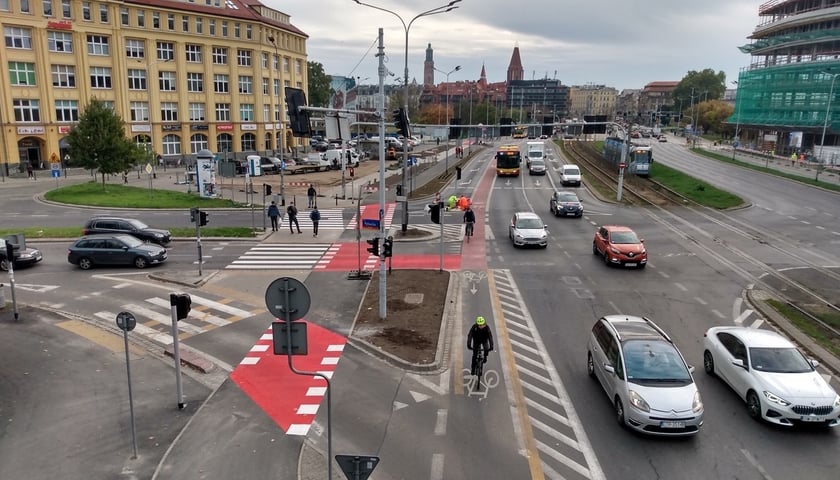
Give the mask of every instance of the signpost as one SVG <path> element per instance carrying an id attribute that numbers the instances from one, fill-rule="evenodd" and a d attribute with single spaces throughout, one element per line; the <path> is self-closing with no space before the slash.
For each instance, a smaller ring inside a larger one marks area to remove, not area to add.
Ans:
<path id="1" fill-rule="evenodd" d="M 153 191 L 152 178 L 153 168 L 151 164 L 152 163 L 147 163 L 145 167 L 145 172 L 149 175 L 148 180 L 149 178 L 149 194 L 150 200 L 152 197 L 152 189 Z"/>
<path id="2" fill-rule="evenodd" d="M 123 331 L 125 350 L 128 386 L 130 413 L 130 420 L 132 436 L 133 450 L 133 455 L 132 459 L 137 459 L 137 450 L 136 431 L 133 404 L 133 398 L 131 376 L 128 337 L 128 332 L 133 330 L 136 326 L 136 318 L 131 312 L 123 311 L 116 315 L 116 325 Z"/>

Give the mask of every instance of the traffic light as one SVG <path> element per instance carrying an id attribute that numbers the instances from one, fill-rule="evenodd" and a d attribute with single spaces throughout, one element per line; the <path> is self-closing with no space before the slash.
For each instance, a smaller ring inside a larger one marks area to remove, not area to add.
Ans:
<path id="1" fill-rule="evenodd" d="M 196 218 L 198 214 L 199 209 L 195 207 L 192 207 L 190 210 L 190 219 L 191 223 L 195 223 L 196 222 Z"/>
<path id="2" fill-rule="evenodd" d="M 462 170 L 460 166 L 457 166 L 456 169 L 456 178 L 457 180 L 461 180 L 462 176 Z"/>
<path id="3" fill-rule="evenodd" d="M 267 184 L 263 184 L 264 194 L 264 196 L 270 196 L 272 193 L 272 189 L 271 185 Z"/>
<path id="4" fill-rule="evenodd" d="M 15 252 L 15 245 L 5 240 L 6 257 L 10 265 L 15 258 L 16 257 Z"/>
<path id="5" fill-rule="evenodd" d="M 449 139 L 452 140 L 457 139 L 461 137 L 461 118 L 453 118 L 448 122 L 450 123 L 449 132 Z"/>
<path id="6" fill-rule="evenodd" d="M 435 204 L 428 205 L 431 215 L 431 219 L 433 223 L 438 224 L 440 223 L 440 218 L 441 206 L 440 202 Z"/>
<path id="7" fill-rule="evenodd" d="M 379 237 L 374 237 L 374 238 L 366 240 L 366 242 L 371 246 L 367 248 L 367 251 L 373 255 L 378 257 L 380 255 L 379 248 Z"/>
<path id="8" fill-rule="evenodd" d="M 288 110 L 289 120 L 289 126 L 295 136 L 300 136 L 311 137 L 311 133 L 309 112 L 305 110 L 301 110 L 300 107 L 306 107 L 306 96 L 302 89 L 288 87 L 284 87 L 285 98 Z"/>
<path id="9" fill-rule="evenodd" d="M 396 196 L 402 196 L 403 194 L 403 188 L 402 184 L 397 184 L 396 187 Z"/>
<path id="10" fill-rule="evenodd" d="M 410 137 L 410 122 L 406 110 L 402 108 L 393 111 L 393 117 L 394 125 L 398 132 L 407 138 Z"/>
<path id="11" fill-rule="evenodd" d="M 208 222 L 208 216 L 207 212 L 203 211 L 199 211 L 199 226 L 205 226 Z"/>
<path id="12" fill-rule="evenodd" d="M 387 258 L 392 256 L 393 240 L 393 236 L 388 236 L 388 237 L 384 239 L 382 247 L 383 247 L 383 256 Z"/>
<path id="13" fill-rule="evenodd" d="M 176 307 L 176 319 L 179 320 L 186 319 L 191 309 L 191 298 L 189 294 L 180 294 L 170 293 L 170 305 Z"/>

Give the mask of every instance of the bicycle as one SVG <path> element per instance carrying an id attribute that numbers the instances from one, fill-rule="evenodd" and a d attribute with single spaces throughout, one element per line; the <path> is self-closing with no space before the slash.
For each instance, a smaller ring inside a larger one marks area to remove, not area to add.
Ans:
<path id="1" fill-rule="evenodd" d="M 470 237 L 473 236 L 474 228 L 474 222 L 468 222 L 466 223 L 465 232 L 465 236 L 468 244 L 470 241 Z"/>
<path id="2" fill-rule="evenodd" d="M 476 376 L 476 390 L 481 390 L 481 380 L 483 376 L 483 367 L 486 360 L 487 352 L 483 346 L 478 346 L 473 351 L 471 366 L 471 375 Z"/>

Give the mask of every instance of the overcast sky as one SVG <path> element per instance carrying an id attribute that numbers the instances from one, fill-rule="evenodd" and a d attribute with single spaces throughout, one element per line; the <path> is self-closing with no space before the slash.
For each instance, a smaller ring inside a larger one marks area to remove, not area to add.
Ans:
<path id="1" fill-rule="evenodd" d="M 726 73 L 727 88 L 751 59 L 737 48 L 749 43 L 748 37 L 759 22 L 758 7 L 767 0 L 697 0 L 688 2 L 675 0 L 461 0 L 457 9 L 448 13 L 418 18 L 409 31 L 409 79 L 422 83 L 426 45 L 432 43 L 436 68 L 448 72 L 461 65 L 462 71 L 450 75 L 449 80 L 478 80 L 483 63 L 490 82 L 504 81 L 514 46 L 518 44 L 526 79 L 556 78 L 566 85 L 603 84 L 620 89 L 641 88 L 650 81 L 679 81 L 688 71 L 709 68 Z M 292 24 L 309 35 L 307 46 L 308 60 L 322 63 L 327 74 L 359 77 L 363 84 L 377 83 L 376 43 L 378 28 L 383 27 L 387 67 L 397 77 L 386 79 L 386 83 L 397 83 L 404 73 L 405 31 L 397 16 L 357 4 L 352 0 L 260 0 L 265 4 L 290 15 Z M 407 22 L 417 14 L 445 4 L 450 0 L 362 0 L 367 3 L 394 11 Z M 446 80 L 444 74 L 436 72 L 436 83 Z"/>

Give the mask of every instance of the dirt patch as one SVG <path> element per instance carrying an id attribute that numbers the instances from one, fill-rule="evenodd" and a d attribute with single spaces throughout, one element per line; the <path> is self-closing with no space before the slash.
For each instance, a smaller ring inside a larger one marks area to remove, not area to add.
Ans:
<path id="1" fill-rule="evenodd" d="M 396 270 L 386 278 L 386 320 L 379 319 L 379 281 L 378 272 L 374 273 L 363 301 L 354 329 L 353 335 L 366 341 L 380 348 L 386 352 L 409 363 L 423 365 L 432 364 L 435 359 L 441 325 L 446 304 L 446 296 L 450 279 L 449 273 L 430 270 Z M 417 294 L 422 294 L 422 302 L 416 304 Z"/>

